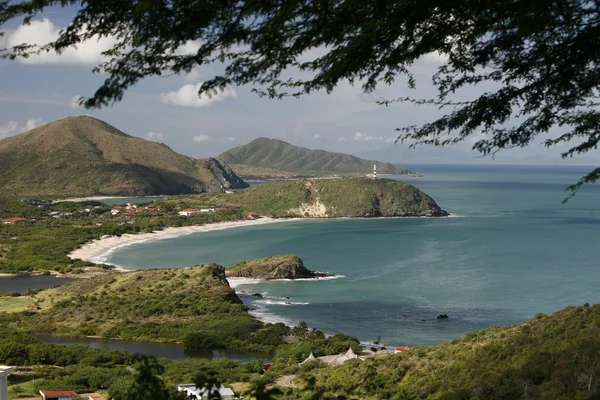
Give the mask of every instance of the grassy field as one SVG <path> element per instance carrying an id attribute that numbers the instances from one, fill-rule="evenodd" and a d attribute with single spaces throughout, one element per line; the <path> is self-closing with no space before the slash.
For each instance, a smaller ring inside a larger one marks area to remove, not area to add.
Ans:
<path id="1" fill-rule="evenodd" d="M 14 313 L 17 312 L 25 311 L 27 305 L 32 303 L 34 301 L 29 297 L 22 296 L 18 297 L 0 297 L 0 312 Z"/>
<path id="2" fill-rule="evenodd" d="M 39 392 L 34 391 L 34 379 L 35 375 L 19 375 L 11 374 L 10 379 L 8 383 L 9 393 L 8 400 L 16 400 L 22 398 L 40 397 Z"/>

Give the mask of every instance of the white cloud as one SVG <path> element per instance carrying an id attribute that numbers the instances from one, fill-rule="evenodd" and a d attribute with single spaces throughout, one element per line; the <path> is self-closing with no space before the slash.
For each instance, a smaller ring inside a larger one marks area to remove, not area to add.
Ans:
<path id="1" fill-rule="evenodd" d="M 345 142 L 347 139 L 345 137 L 341 137 L 341 136 L 337 138 L 337 142 L 342 143 L 340 142 Z"/>
<path id="2" fill-rule="evenodd" d="M 201 135 L 194 136 L 192 139 L 193 141 L 198 143 L 205 142 L 209 142 L 214 140 L 215 139 L 211 136 L 205 134 L 201 134 Z"/>
<path id="3" fill-rule="evenodd" d="M 20 124 L 16 121 L 10 121 L 4 125 L 0 125 L 0 140 L 35 128 L 41 124 L 41 119 L 30 119 L 26 121 L 23 125 Z"/>
<path id="4" fill-rule="evenodd" d="M 200 43 L 201 42 L 197 41 L 188 40 L 187 42 L 175 49 L 174 54 L 179 55 L 181 55 L 196 54 L 200 48 Z"/>
<path id="5" fill-rule="evenodd" d="M 196 136 L 195 135 L 192 139 L 192 140 L 197 143 L 208 142 L 219 142 L 227 144 L 230 143 L 234 142 L 237 138 L 229 136 L 223 137 L 216 137 L 205 134 L 201 134 Z"/>
<path id="6" fill-rule="evenodd" d="M 152 132 L 148 132 L 145 136 L 146 139 L 153 141 L 163 141 L 165 138 L 163 134 L 162 133 L 154 132 L 150 131 Z"/>
<path id="7" fill-rule="evenodd" d="M 25 64 L 97 64 L 106 58 L 101 53 L 111 48 L 118 41 L 111 37 L 105 37 L 101 38 L 96 35 L 93 39 L 80 43 L 75 47 L 68 48 L 60 54 L 53 52 L 45 52 L 25 58 L 19 58 L 18 61 Z M 38 45 L 43 45 L 56 40 L 59 36 L 60 28 L 56 27 L 47 17 L 42 20 L 31 21 L 30 25 L 20 25 L 10 36 L 7 41 L 9 47 L 20 45 L 24 43 Z"/>
<path id="8" fill-rule="evenodd" d="M 384 139 L 380 136 L 376 136 L 365 134 L 361 132 L 356 132 L 356 133 L 353 138 L 356 141 L 380 141 Z"/>
<path id="9" fill-rule="evenodd" d="M 313 139 L 317 139 L 321 138 L 321 135 L 319 134 L 315 134 L 313 137 Z"/>
<path id="10" fill-rule="evenodd" d="M 39 118 L 35 119 L 28 119 L 25 125 L 26 130 L 30 130 L 35 128 L 41 124 L 41 119 Z"/>
<path id="11" fill-rule="evenodd" d="M 163 103 L 169 103 L 180 106 L 193 107 L 205 107 L 215 102 L 230 98 L 234 98 L 238 96 L 234 88 L 227 88 L 224 90 L 211 95 L 204 93 L 200 96 L 198 95 L 202 82 L 195 85 L 191 84 L 186 84 L 176 91 L 161 94 L 160 98 Z"/>

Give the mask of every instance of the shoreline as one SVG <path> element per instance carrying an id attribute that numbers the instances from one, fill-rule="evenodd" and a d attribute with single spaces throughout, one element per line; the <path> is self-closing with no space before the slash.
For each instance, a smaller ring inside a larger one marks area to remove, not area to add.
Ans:
<path id="1" fill-rule="evenodd" d="M 150 233 L 134 234 L 127 234 L 97 239 L 87 243 L 69 253 L 67 256 L 72 259 L 79 259 L 92 262 L 114 265 L 106 262 L 106 257 L 117 249 L 138 243 L 154 240 L 159 240 L 172 238 L 200 232 L 208 232 L 218 230 L 230 229 L 239 227 L 252 226 L 298 220 L 294 218 L 290 219 L 279 219 L 267 217 L 263 217 L 255 220 L 239 220 L 181 227 L 168 227 L 163 230 Z M 113 270 L 125 272 L 134 271 L 132 270 L 116 266 Z"/>

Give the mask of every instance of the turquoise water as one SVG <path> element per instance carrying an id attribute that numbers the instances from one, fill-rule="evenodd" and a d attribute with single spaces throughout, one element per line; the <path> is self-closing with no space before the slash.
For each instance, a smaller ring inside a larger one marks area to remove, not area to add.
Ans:
<path id="1" fill-rule="evenodd" d="M 600 226 L 600 186 L 586 187 L 565 205 L 560 203 L 566 197 L 565 186 L 574 182 L 591 167 L 471 166 L 423 166 L 410 166 L 426 177 L 405 179 L 431 195 L 442 208 L 453 214 L 451 218 L 429 219 L 308 220 L 201 233 L 133 245 L 113 252 L 107 261 L 132 269 L 186 266 L 214 261 L 226 265 L 241 260 L 285 253 L 299 254 L 308 268 L 343 276 L 333 280 L 265 282 L 239 286 L 238 291 L 264 293 L 265 299 L 255 301 L 256 313 L 267 320 L 295 323 L 302 320 L 328 333 L 344 332 L 365 341 L 373 341 L 380 337 L 383 343 L 391 345 L 421 345 L 450 340 L 465 332 L 490 326 L 516 323 L 532 317 L 538 312 L 550 313 L 570 305 L 599 302 L 600 248 L 597 244 Z M 441 313 L 448 314 L 449 319 L 435 319 Z"/>

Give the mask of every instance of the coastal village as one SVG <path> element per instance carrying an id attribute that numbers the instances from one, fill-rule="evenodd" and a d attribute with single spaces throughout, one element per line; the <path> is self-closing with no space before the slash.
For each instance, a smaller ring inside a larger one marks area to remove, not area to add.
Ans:
<path id="1" fill-rule="evenodd" d="M 187 208 L 179 210 L 167 211 L 163 211 L 160 206 L 155 206 L 144 204 L 127 203 L 123 205 L 115 205 L 111 207 L 109 212 L 113 216 L 131 217 L 140 216 L 178 216 L 187 217 L 204 214 L 208 214 L 217 212 L 230 211 L 231 207 L 228 205 L 221 205 L 217 207 L 197 208 Z M 0 222 L 5 225 L 13 225 L 27 223 L 34 223 L 38 220 L 25 218 L 21 216 L 14 216 L 1 219 Z M 75 214 L 72 212 L 67 212 L 51 211 L 47 213 L 47 218 L 62 219 L 66 219 L 70 218 Z M 23 199 L 22 202 L 26 204 L 30 204 L 40 208 L 44 208 L 53 203 L 36 200 L 29 200 Z M 95 210 L 99 210 L 106 207 L 97 205 L 90 208 L 83 208 L 77 212 L 82 215 L 88 214 Z M 243 216 L 248 219 L 254 219 L 259 217 L 258 213 L 254 211 L 244 211 Z"/>

